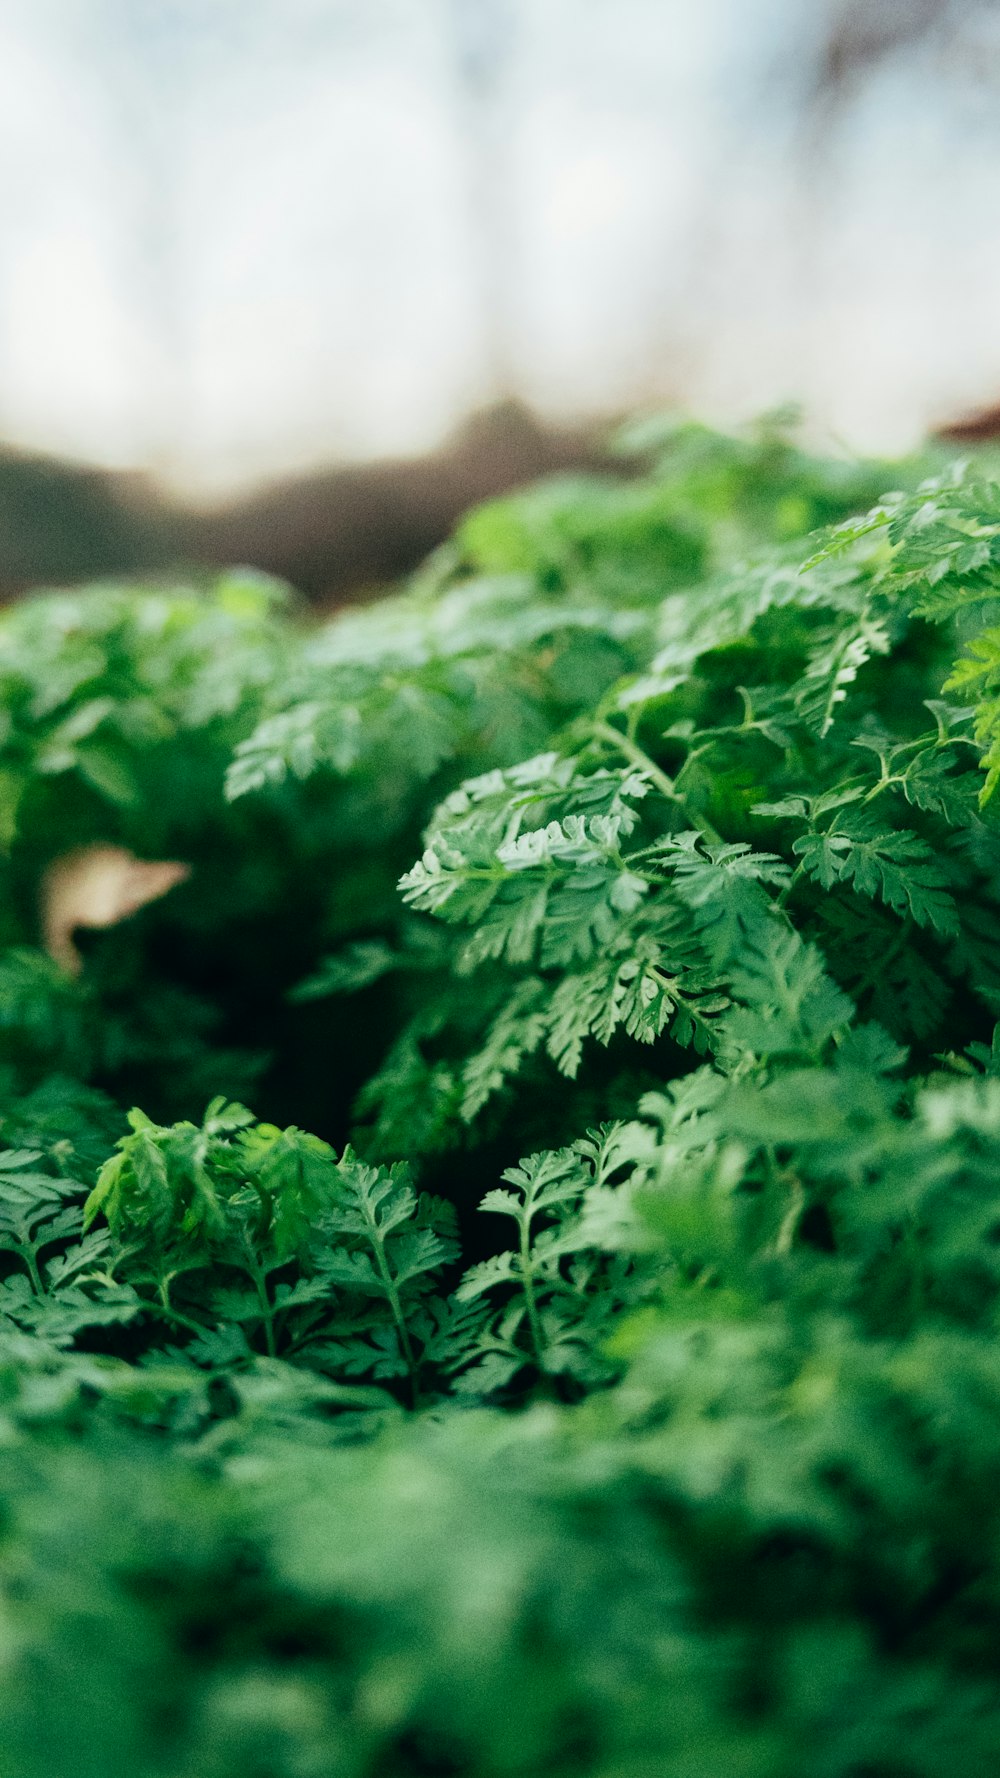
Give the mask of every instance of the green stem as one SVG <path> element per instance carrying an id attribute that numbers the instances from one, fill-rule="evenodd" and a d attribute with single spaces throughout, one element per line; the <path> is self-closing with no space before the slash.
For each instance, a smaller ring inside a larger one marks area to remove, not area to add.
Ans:
<path id="1" fill-rule="evenodd" d="M 800 863 L 793 872 L 785 886 L 777 898 L 774 905 L 780 910 L 784 910 L 786 904 L 798 883 L 805 873 L 806 868 L 804 863 Z"/>
<path id="2" fill-rule="evenodd" d="M 805 1194 L 801 1182 L 796 1176 L 790 1181 L 790 1194 L 788 1206 L 782 1219 L 774 1243 L 774 1252 L 778 1255 L 784 1255 L 791 1251 L 794 1239 L 805 1205 Z"/>
<path id="3" fill-rule="evenodd" d="M 266 1282 L 263 1278 L 254 1278 L 255 1285 L 263 1314 L 265 1338 L 268 1356 L 276 1359 L 277 1353 L 274 1324 L 273 1310 L 267 1293 Z"/>
<path id="4" fill-rule="evenodd" d="M 530 1225 L 532 1214 L 530 1207 L 526 1205 L 524 1214 L 520 1221 L 520 1234 L 519 1253 L 521 1269 L 521 1280 L 523 1287 L 531 1337 L 536 1363 L 539 1371 L 544 1371 L 544 1339 L 538 1310 L 530 1243 Z"/>
<path id="5" fill-rule="evenodd" d="M 612 727 L 610 723 L 600 721 L 594 724 L 594 734 L 615 747 L 634 764 L 644 771 L 669 800 L 679 801 L 674 781 L 653 762 L 646 752 L 628 735 Z"/>
<path id="6" fill-rule="evenodd" d="M 722 837 L 701 814 L 689 808 L 682 794 L 678 792 L 675 781 L 656 764 L 645 751 L 628 735 L 616 729 L 609 723 L 598 721 L 593 726 L 593 735 L 612 746 L 651 779 L 664 796 L 683 810 L 687 818 L 710 840 L 719 843 Z"/>
<path id="7" fill-rule="evenodd" d="M 248 1242 L 245 1245 L 245 1270 L 253 1282 L 261 1309 L 267 1353 L 272 1359 L 277 1357 L 273 1307 L 268 1293 L 266 1276 Z"/>
<path id="8" fill-rule="evenodd" d="M 46 1294 L 37 1263 L 35 1250 L 30 1244 L 26 1243 L 17 1247 L 16 1251 L 23 1260 L 27 1268 L 32 1286 L 36 1295 L 41 1297 Z"/>
<path id="9" fill-rule="evenodd" d="M 409 1374 L 411 1393 L 411 1404 L 415 1409 L 419 1402 L 418 1369 L 399 1293 L 384 1251 L 384 1244 L 380 1229 L 366 1203 L 365 1211 L 371 1234 L 371 1243 L 379 1273 L 384 1286 Z"/>
<path id="10" fill-rule="evenodd" d="M 146 1312 L 184 1328 L 198 1335 L 204 1334 L 206 1330 L 204 1324 L 198 1322 L 192 1318 L 166 1304 L 147 1301 L 142 1304 Z"/>

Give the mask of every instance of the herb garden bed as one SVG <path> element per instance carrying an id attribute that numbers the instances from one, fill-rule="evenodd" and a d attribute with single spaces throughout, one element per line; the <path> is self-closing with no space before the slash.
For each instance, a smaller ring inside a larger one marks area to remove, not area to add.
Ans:
<path id="1" fill-rule="evenodd" d="M 402 594 L 316 628 L 272 582 L 235 572 L 210 587 L 102 587 L 26 600 L 1 619 L 0 890 L 0 1771 L 32 1778 L 973 1778 L 1000 1770 L 1000 1043 L 1000 796 L 1000 489 L 981 466 L 823 464 L 768 429 L 744 441 L 651 427 L 632 434 L 633 477 L 559 481 L 477 510 Z M 46 894 L 84 859 L 186 865 L 134 919 L 69 907 L 61 956 L 46 948 Z"/>

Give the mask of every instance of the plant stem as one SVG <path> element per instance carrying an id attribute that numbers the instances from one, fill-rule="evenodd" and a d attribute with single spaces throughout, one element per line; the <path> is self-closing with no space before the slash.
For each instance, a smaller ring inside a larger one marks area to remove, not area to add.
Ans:
<path id="1" fill-rule="evenodd" d="M 33 1290 L 37 1296 L 41 1297 L 46 1294 L 38 1267 L 35 1249 L 28 1242 L 17 1247 L 16 1251 L 23 1260 L 28 1271 Z"/>
<path id="2" fill-rule="evenodd" d="M 172 1308 L 166 1304 L 153 1301 L 144 1301 L 142 1307 L 146 1312 L 168 1321 L 199 1335 L 204 1334 L 205 1326 L 183 1313 Z"/>
<path id="3" fill-rule="evenodd" d="M 650 779 L 665 797 L 682 809 L 692 824 L 710 840 L 717 843 L 721 841 L 721 836 L 705 817 L 688 806 L 682 794 L 678 791 L 674 780 L 670 778 L 630 736 L 614 728 L 610 723 L 599 721 L 593 725 L 593 734 L 615 748 Z"/>
<path id="4" fill-rule="evenodd" d="M 804 862 L 796 867 L 776 899 L 774 905 L 779 910 L 784 911 L 786 904 L 798 883 L 805 874 L 806 868 Z"/>
<path id="5" fill-rule="evenodd" d="M 372 1247 L 379 1272 L 393 1316 L 405 1362 L 408 1369 L 411 1392 L 411 1403 L 414 1408 L 418 1405 L 419 1395 L 417 1366 L 398 1290 L 384 1251 L 384 1239 L 368 1203 L 365 1199 L 365 1215 L 369 1225 Z"/>
<path id="6" fill-rule="evenodd" d="M 532 1215 L 531 1207 L 527 1204 L 519 1225 L 520 1229 L 519 1253 L 521 1268 L 521 1281 L 523 1286 L 530 1332 L 538 1371 L 544 1371 L 544 1340 L 537 1303 L 530 1240 L 530 1226 Z"/>
<path id="7" fill-rule="evenodd" d="M 674 801 L 681 801 L 673 781 L 630 736 L 612 727 L 610 723 L 600 721 L 594 724 L 594 734 L 617 748 L 627 758 L 649 776 L 665 796 Z"/>
<path id="8" fill-rule="evenodd" d="M 277 1355 L 273 1311 L 267 1291 L 266 1280 L 261 1276 L 255 1276 L 254 1280 L 263 1315 L 265 1336 L 268 1356 L 275 1359 Z"/>
<path id="9" fill-rule="evenodd" d="M 786 1254 L 791 1251 L 795 1236 L 805 1205 L 805 1194 L 801 1181 L 796 1177 L 792 1177 L 789 1202 L 778 1229 L 774 1242 L 774 1252 L 778 1255 Z"/>
<path id="10" fill-rule="evenodd" d="M 277 1358 L 274 1320 L 274 1310 L 268 1293 L 266 1274 L 260 1265 L 248 1241 L 244 1241 L 245 1269 L 252 1280 L 261 1308 L 267 1353 L 270 1358 Z"/>

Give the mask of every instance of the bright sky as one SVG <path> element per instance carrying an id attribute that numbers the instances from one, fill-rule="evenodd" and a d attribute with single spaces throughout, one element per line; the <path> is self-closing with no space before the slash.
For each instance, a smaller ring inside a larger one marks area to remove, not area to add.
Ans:
<path id="1" fill-rule="evenodd" d="M 726 421 L 796 398 L 818 427 L 861 447 L 905 444 L 928 424 L 1000 396 L 1000 17 L 986 0 L 942 62 L 930 48 L 888 61 L 817 143 L 795 134 L 795 85 L 811 65 L 828 0 L 821 0 L 438 0 L 0 0 L 0 439 L 110 465 L 150 466 L 190 492 L 210 493 L 331 459 L 423 450 L 504 382 L 552 417 L 598 414 L 668 399 Z"/>

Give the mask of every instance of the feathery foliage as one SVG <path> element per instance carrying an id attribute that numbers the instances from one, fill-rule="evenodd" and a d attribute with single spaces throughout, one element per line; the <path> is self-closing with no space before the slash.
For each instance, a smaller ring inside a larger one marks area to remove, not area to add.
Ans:
<path id="1" fill-rule="evenodd" d="M 988 466 L 822 464 L 773 423 L 742 440 L 650 423 L 619 441 L 631 474 L 556 482 L 480 509 L 403 593 L 313 629 L 271 583 L 239 575 L 207 588 L 99 589 L 39 597 L 0 615 L 2 875 L 0 894 L 0 1768 L 24 1778 L 429 1778 L 980 1778 L 1000 1763 L 1000 1506 L 1000 798 L 1000 494 Z M 190 879 L 129 922 L 82 936 L 79 980 L 44 952 L 38 900 L 51 862 L 97 841 L 191 864 Z"/>

